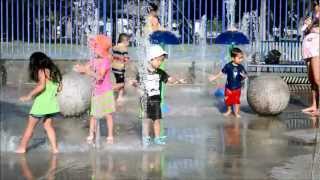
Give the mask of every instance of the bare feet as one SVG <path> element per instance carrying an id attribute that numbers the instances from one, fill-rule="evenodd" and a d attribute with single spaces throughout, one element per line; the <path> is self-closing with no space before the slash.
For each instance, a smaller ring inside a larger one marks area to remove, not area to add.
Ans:
<path id="1" fill-rule="evenodd" d="M 93 144 L 94 143 L 93 140 L 94 140 L 94 136 L 93 135 L 89 135 L 86 139 L 86 140 L 88 144 Z"/>
<path id="2" fill-rule="evenodd" d="M 59 152 L 59 150 L 57 149 L 53 149 L 52 152 L 54 154 L 58 154 Z"/>
<path id="3" fill-rule="evenodd" d="M 310 112 L 308 113 L 313 112 L 317 111 L 317 108 L 313 106 L 306 108 L 302 110 L 302 112 L 306 113 Z"/>
<path id="4" fill-rule="evenodd" d="M 118 105 L 122 105 L 124 101 L 124 98 L 122 97 L 118 97 L 116 101 L 116 102 Z"/>
<path id="5" fill-rule="evenodd" d="M 106 140 L 107 140 L 107 144 L 113 144 L 114 142 L 113 137 L 107 137 Z"/>
<path id="6" fill-rule="evenodd" d="M 22 148 L 18 148 L 15 152 L 15 153 L 20 154 L 24 154 L 26 151 L 26 149 Z"/>
<path id="7" fill-rule="evenodd" d="M 241 118 L 241 115 L 237 113 L 235 113 L 235 117 L 237 118 Z"/>
<path id="8" fill-rule="evenodd" d="M 227 117 L 228 116 L 230 116 L 232 112 L 231 111 L 227 111 L 227 112 L 223 114 L 223 115 Z"/>
<path id="9" fill-rule="evenodd" d="M 303 112 L 304 113 L 311 116 L 316 117 L 320 115 L 320 112 L 317 110 L 313 111 Z"/>
<path id="10" fill-rule="evenodd" d="M 311 113 L 313 117 L 314 116 L 320 116 L 320 112 L 317 110 Z"/>

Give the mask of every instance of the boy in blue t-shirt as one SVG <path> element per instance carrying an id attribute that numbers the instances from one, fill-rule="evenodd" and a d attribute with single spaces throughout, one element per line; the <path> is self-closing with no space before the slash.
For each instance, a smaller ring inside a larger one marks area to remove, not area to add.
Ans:
<path id="1" fill-rule="evenodd" d="M 209 78 L 210 81 L 213 81 L 217 79 L 223 75 L 223 74 L 227 75 L 227 81 L 225 87 L 225 101 L 227 108 L 227 112 L 223 114 L 228 117 L 232 112 L 232 106 L 234 106 L 234 113 L 237 118 L 240 118 L 240 105 L 241 87 L 241 83 L 246 77 L 246 71 L 244 67 L 241 63 L 243 59 L 243 52 L 238 48 L 233 48 L 231 51 L 231 57 L 232 61 L 225 65 L 221 71 L 216 75 L 211 75 Z"/>

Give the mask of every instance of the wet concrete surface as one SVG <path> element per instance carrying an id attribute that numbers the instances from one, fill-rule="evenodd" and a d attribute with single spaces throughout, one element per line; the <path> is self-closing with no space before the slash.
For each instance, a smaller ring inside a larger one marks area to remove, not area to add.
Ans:
<path id="1" fill-rule="evenodd" d="M 285 112 L 275 117 L 261 117 L 252 112 L 246 102 L 245 93 L 243 93 L 241 109 L 243 118 L 223 117 L 220 111 L 224 109 L 223 100 L 211 95 L 215 87 L 204 84 L 168 86 L 166 100 L 169 107 L 169 112 L 165 113 L 163 121 L 167 137 L 167 144 L 163 146 L 152 146 L 148 148 L 141 147 L 141 129 L 140 124 L 137 92 L 128 86 L 125 103 L 119 107 L 114 116 L 115 132 L 115 145 L 106 145 L 102 137 L 102 147 L 97 149 L 87 145 L 85 139 L 88 130 L 87 125 L 87 116 L 72 118 L 58 118 L 55 122 L 59 146 L 61 153 L 57 155 L 51 155 L 47 139 L 40 122 L 30 143 L 28 153 L 24 155 L 18 155 L 13 153 L 26 124 L 27 116 L 31 103 L 21 103 L 16 100 L 31 88 L 30 84 L 9 85 L 1 90 L 1 152 L 0 157 L 1 179 L 154 179 L 216 179 L 227 180 L 272 179 L 270 173 L 271 169 L 282 164 L 292 157 L 300 155 L 313 153 L 313 146 L 294 143 L 282 133 L 296 129 L 310 129 L 315 127 L 310 121 L 310 117 L 301 114 L 299 110 L 308 104 L 309 92 L 299 93 L 292 91 L 292 97 L 289 106 Z M 105 123 L 101 120 L 102 130 L 102 136 L 105 137 Z M 295 119 L 298 123 L 293 122 Z"/>

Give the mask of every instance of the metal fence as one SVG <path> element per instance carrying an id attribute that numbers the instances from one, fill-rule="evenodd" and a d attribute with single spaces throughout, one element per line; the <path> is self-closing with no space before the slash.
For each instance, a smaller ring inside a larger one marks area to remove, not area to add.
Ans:
<path id="1" fill-rule="evenodd" d="M 101 33 L 112 35 L 114 43 L 119 33 L 124 32 L 132 35 L 132 46 L 140 36 L 144 25 L 144 19 L 149 1 L 145 0 L 0 0 L 0 28 L 1 58 L 8 58 L 23 52 L 27 53 L 34 50 L 42 50 L 52 54 L 62 53 L 65 57 L 75 51 L 83 51 L 88 32 L 95 28 Z M 250 38 L 253 50 L 263 54 L 270 49 L 277 48 L 286 54 L 286 60 L 292 60 L 296 61 L 301 59 L 301 54 L 299 53 L 301 37 L 299 29 L 302 20 L 311 10 L 311 0 L 236 0 L 235 15 L 236 27 Z M 201 44 L 214 45 L 214 38 L 227 29 L 228 20 L 226 5 L 232 0 L 160 0 L 156 1 L 159 5 L 159 18 L 162 25 L 167 29 L 173 32 L 179 37 L 182 44 L 189 44 L 196 45 Z M 95 27 L 90 23 L 97 22 Z M 296 52 L 288 52 L 289 48 Z"/>

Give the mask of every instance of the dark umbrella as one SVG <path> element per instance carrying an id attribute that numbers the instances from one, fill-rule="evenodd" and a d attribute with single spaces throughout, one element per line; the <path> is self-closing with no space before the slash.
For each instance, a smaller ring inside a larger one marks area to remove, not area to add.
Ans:
<path id="1" fill-rule="evenodd" d="M 153 44 L 159 44 L 163 45 L 166 44 L 175 45 L 179 44 L 179 40 L 174 34 L 169 31 L 157 31 L 153 32 L 150 36 L 150 42 Z"/>
<path id="2" fill-rule="evenodd" d="M 249 39 L 242 33 L 238 31 L 227 31 L 222 33 L 218 36 L 217 36 L 214 42 L 216 43 L 214 44 L 223 44 L 234 45 L 245 44 L 249 44 Z"/>

